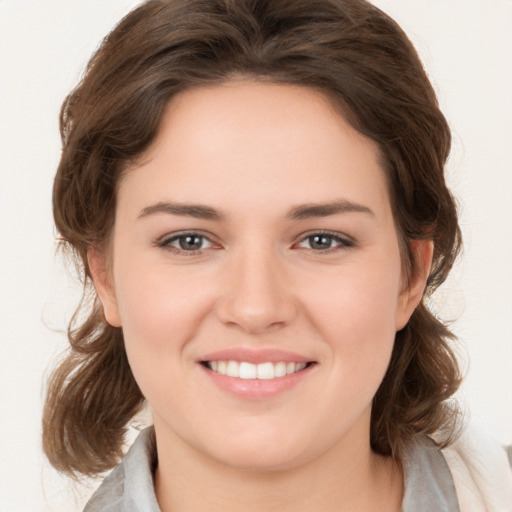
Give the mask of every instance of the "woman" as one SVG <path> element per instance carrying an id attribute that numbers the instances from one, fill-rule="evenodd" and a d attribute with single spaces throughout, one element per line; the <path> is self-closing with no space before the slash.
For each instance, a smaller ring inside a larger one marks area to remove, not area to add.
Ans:
<path id="1" fill-rule="evenodd" d="M 424 301 L 447 276 L 461 244 L 454 202 L 445 184 L 443 170 L 450 148 L 450 132 L 414 49 L 399 27 L 379 10 L 362 0 L 275 1 L 226 0 L 198 1 L 149 1 L 128 15 L 108 37 L 91 61 L 83 80 L 64 103 L 61 120 L 64 149 L 54 186 L 54 216 L 64 244 L 76 254 L 87 286 L 94 284 L 92 306 L 85 316 L 81 307 L 70 332 L 71 353 L 51 377 L 43 420 L 45 452 L 53 465 L 67 474 L 95 475 L 119 463 L 126 426 L 146 400 L 151 407 L 154 427 L 143 431 L 124 460 L 104 482 L 85 510 L 338 510 L 510 510 L 511 479 L 504 450 L 489 446 L 492 474 L 478 474 L 464 461 L 469 452 L 457 441 L 457 408 L 450 399 L 461 381 L 448 330 L 428 309 Z"/>

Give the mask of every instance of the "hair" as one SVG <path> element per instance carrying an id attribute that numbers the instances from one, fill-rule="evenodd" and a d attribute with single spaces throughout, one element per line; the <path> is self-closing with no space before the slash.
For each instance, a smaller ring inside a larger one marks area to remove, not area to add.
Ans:
<path id="1" fill-rule="evenodd" d="M 104 40 L 91 59 L 80 83 L 65 100 L 60 116 L 63 150 L 53 189 L 53 213 L 63 248 L 73 256 L 83 281 L 84 297 L 68 328 L 69 351 L 50 376 L 43 416 L 43 450 L 53 466 L 71 476 L 97 474 L 114 466 L 121 458 L 127 426 L 145 400 L 133 377 L 124 348 L 122 329 L 108 325 L 94 290 L 87 260 L 87 249 L 107 245 L 115 220 L 116 188 L 125 169 L 146 151 L 155 139 L 166 104 L 180 91 L 203 85 L 220 84 L 236 77 L 314 88 L 326 95 L 355 129 L 376 142 L 381 151 L 406 274 L 415 269 L 410 240 L 428 239 L 434 242 L 433 262 L 423 299 L 404 328 L 397 333 L 389 367 L 373 401 L 370 437 L 372 449 L 377 453 L 399 459 L 406 445 L 418 435 L 437 433 L 442 447 L 450 442 L 457 428 L 457 405 L 451 398 L 461 382 L 460 373 L 452 346 L 453 334 L 428 308 L 425 300 L 445 280 L 460 248 L 461 239 L 454 200 L 445 184 L 444 169 L 451 145 L 450 131 L 417 53 L 400 27 L 382 11 L 364 0 L 150 0 L 129 13 Z"/>

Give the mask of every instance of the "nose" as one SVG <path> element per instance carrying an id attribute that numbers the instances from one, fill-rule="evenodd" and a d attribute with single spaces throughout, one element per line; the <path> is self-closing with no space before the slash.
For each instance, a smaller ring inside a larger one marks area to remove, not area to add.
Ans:
<path id="1" fill-rule="evenodd" d="M 292 293 L 285 266 L 272 252 L 263 255 L 261 251 L 255 252 L 248 251 L 230 261 L 226 279 L 223 282 L 223 290 L 217 304 L 217 315 L 222 322 L 228 325 L 235 326 L 247 333 L 254 334 L 262 334 L 276 330 L 291 323 L 297 313 L 297 305 Z"/>

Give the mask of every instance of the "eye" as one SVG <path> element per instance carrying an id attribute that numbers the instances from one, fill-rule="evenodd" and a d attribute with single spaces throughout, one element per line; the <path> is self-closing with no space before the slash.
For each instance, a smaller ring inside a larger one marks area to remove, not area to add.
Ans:
<path id="1" fill-rule="evenodd" d="M 346 248 L 351 247 L 355 244 L 352 241 L 339 235 L 327 232 L 317 232 L 309 235 L 302 239 L 297 246 L 301 248 L 310 249 L 319 252 Z"/>
<path id="2" fill-rule="evenodd" d="M 192 232 L 187 233 L 181 233 L 170 236 L 166 238 L 159 243 L 160 247 L 166 248 L 180 252 L 196 253 L 196 252 L 213 247 L 213 243 L 203 234 Z"/>

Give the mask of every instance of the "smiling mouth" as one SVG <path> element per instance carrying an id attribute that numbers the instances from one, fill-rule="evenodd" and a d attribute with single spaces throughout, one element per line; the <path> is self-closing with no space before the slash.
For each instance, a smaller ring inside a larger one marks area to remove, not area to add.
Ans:
<path id="1" fill-rule="evenodd" d="M 268 380 L 282 378 L 302 371 L 313 364 L 313 362 L 302 362 L 298 363 L 294 362 L 266 362 L 255 364 L 243 361 L 227 360 L 220 360 L 218 361 L 204 361 L 200 363 L 210 370 L 221 375 L 243 379 L 251 379 Z"/>

